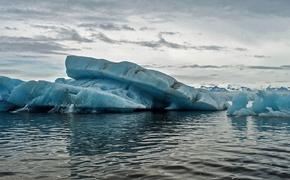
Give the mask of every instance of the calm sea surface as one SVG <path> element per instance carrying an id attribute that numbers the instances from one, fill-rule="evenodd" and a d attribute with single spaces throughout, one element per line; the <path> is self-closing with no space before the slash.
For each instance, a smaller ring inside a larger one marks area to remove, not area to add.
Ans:
<path id="1" fill-rule="evenodd" d="M 140 113 L 116 114 L 92 114 L 88 115 L 82 114 L 75 115 L 67 114 L 63 115 L 55 114 L 0 114 L 0 179 L 10 180 L 27 179 L 108 179 L 114 180 L 123 179 L 206 179 L 220 179 L 224 180 L 231 179 L 290 179 L 290 118 L 265 118 L 243 117 L 235 118 L 226 116 L 225 112 L 178 112 L 158 113 L 142 112 Z"/>

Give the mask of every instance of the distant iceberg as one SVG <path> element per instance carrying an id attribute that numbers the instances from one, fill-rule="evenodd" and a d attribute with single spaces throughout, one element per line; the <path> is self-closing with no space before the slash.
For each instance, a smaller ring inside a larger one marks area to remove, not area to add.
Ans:
<path id="1" fill-rule="evenodd" d="M 9 111 L 18 112 L 22 111 L 35 112 L 92 112 L 115 111 L 122 112 L 126 111 L 149 110 L 205 110 L 209 111 L 220 110 L 225 110 L 228 106 L 227 100 L 222 96 L 216 95 L 215 93 L 205 89 L 199 89 L 188 86 L 167 75 L 157 71 L 146 69 L 136 64 L 129 62 L 114 63 L 107 60 L 75 56 L 68 56 L 66 59 L 66 70 L 67 74 L 71 79 L 58 78 L 55 82 L 41 81 L 31 81 L 25 82 L 5 77 L 0 77 L 0 111 Z"/>
<path id="2" fill-rule="evenodd" d="M 242 92 L 234 96 L 232 100 L 232 104 L 228 111 L 227 110 L 228 115 L 239 116 L 260 116 L 283 117 L 290 117 L 290 92 L 289 90 L 285 90 L 281 91 L 281 89 L 274 90 L 268 89 L 269 90 L 258 91 L 254 96 L 250 97 L 249 94 Z"/>

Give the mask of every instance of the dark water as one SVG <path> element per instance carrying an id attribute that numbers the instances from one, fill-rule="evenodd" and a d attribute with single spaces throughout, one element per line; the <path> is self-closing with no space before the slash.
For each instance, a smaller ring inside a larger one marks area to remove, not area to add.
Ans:
<path id="1" fill-rule="evenodd" d="M 205 113 L 183 112 L 155 113 L 143 112 L 145 113 L 119 114 L 63 115 L 49 114 L 0 114 L 0 179 L 101 179 L 212 179 L 290 179 L 290 119 L 264 118 L 254 118 L 250 117 L 234 118 L 227 117 L 224 112 Z"/>

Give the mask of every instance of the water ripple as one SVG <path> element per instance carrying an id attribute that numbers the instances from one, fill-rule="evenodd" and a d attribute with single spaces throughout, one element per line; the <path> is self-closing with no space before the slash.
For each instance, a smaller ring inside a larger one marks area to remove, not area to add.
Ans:
<path id="1" fill-rule="evenodd" d="M 290 179 L 290 145 L 290 119 L 284 118 L 279 119 L 244 117 L 227 117 L 224 112 L 207 113 L 203 112 L 181 112 L 153 113 L 145 112 L 143 113 L 83 115 L 27 114 L 0 114 L 0 179 L 107 179 L 199 179 L 204 180 L 213 179 L 217 180 L 236 179 L 252 180 L 271 179 Z"/>

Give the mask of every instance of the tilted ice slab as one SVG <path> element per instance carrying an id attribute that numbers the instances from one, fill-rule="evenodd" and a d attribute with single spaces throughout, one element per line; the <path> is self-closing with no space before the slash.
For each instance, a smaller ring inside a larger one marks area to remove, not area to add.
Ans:
<path id="1" fill-rule="evenodd" d="M 122 111 L 144 109 L 150 110 L 154 109 L 163 110 L 222 110 L 226 108 L 226 104 L 225 99 L 214 94 L 207 90 L 194 88 L 181 83 L 169 76 L 160 72 L 146 69 L 134 63 L 126 62 L 115 63 L 107 60 L 75 56 L 68 56 L 66 60 L 66 65 L 67 75 L 72 78 L 67 80 L 62 78 L 57 79 L 55 82 L 39 81 L 33 81 L 23 82 L 19 80 L 4 79 L 0 87 L 0 92 L 2 111 L 20 111 L 24 110 L 33 111 L 69 112 L 116 111 Z"/>
<path id="2" fill-rule="evenodd" d="M 145 105 L 149 109 L 155 108 L 160 109 L 166 109 L 170 110 L 177 109 L 202 110 L 222 110 L 226 108 L 224 99 L 216 96 L 207 90 L 197 89 L 186 85 L 179 82 L 175 79 L 161 72 L 146 69 L 134 63 L 126 62 L 115 63 L 107 60 L 75 56 L 68 56 L 66 60 L 66 70 L 68 76 L 76 80 L 91 79 L 96 80 L 100 79 L 111 80 L 108 84 L 121 83 L 126 86 L 125 89 L 129 92 L 131 91 L 139 96 L 145 96 L 150 102 L 145 104 L 142 102 L 137 102 Z"/>

